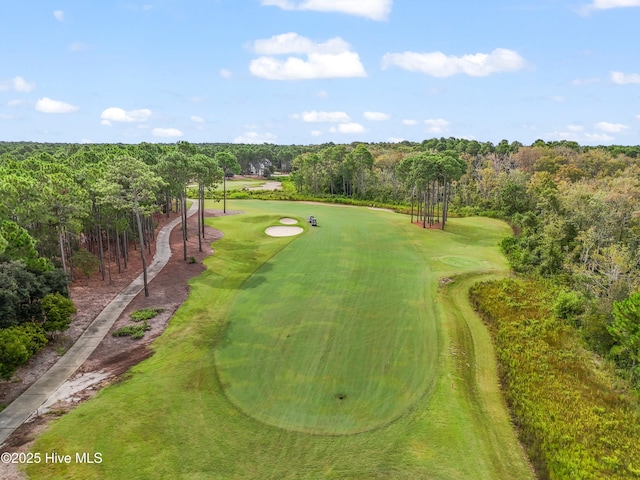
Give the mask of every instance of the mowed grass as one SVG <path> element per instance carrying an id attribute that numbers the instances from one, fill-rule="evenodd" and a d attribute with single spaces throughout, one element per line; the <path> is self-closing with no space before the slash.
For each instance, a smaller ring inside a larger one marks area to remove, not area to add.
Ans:
<path id="1" fill-rule="evenodd" d="M 191 296 L 172 319 L 166 332 L 154 343 L 155 355 L 131 370 L 130 378 L 101 391 L 96 397 L 60 419 L 34 444 L 33 452 L 101 452 L 102 464 L 33 464 L 27 469 L 32 478 L 133 479 L 533 479 L 499 394 L 490 338 L 468 305 L 466 291 L 475 278 L 507 272 L 496 243 L 509 232 L 506 224 L 486 218 L 452 219 L 446 232 L 420 230 L 401 215 L 365 209 L 288 203 L 243 201 L 230 203 L 230 209 L 246 211 L 244 215 L 216 218 L 211 223 L 225 233 L 207 262 L 208 270 L 191 282 Z M 262 232 L 284 216 L 297 218 L 307 231 L 299 237 L 270 238 Z M 306 227 L 305 217 L 311 213 L 319 219 L 319 228 Z M 439 278 L 455 278 L 446 287 L 438 289 Z M 341 401 L 334 394 L 347 394 Z"/>
<path id="2" fill-rule="evenodd" d="M 400 236 L 376 214 L 366 209 L 334 208 L 327 213 L 319 213 L 319 226 L 289 245 L 284 253 L 263 264 L 245 284 L 235 300 L 228 319 L 227 336 L 215 353 L 219 376 L 229 398 L 245 412 L 258 419 L 279 427 L 313 433 L 338 434 L 362 432 L 388 423 L 402 414 L 425 394 L 436 377 L 438 348 L 436 322 L 433 301 L 433 275 L 424 255 L 424 249 L 409 236 Z M 310 207 L 297 208 L 302 213 Z"/>
<path id="3" fill-rule="evenodd" d="M 246 179 L 227 179 L 226 184 L 226 188 L 227 192 L 239 190 L 246 188 L 253 188 L 258 187 L 265 184 L 267 180 Z M 215 189 L 219 191 L 223 191 L 223 183 L 221 182 Z"/>

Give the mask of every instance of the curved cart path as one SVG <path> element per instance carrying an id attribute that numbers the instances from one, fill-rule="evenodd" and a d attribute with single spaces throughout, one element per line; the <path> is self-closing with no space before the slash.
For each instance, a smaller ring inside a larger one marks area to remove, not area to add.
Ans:
<path id="1" fill-rule="evenodd" d="M 0 413 L 0 446 L 21 425 L 33 415 L 84 362 L 100 343 L 115 322 L 128 305 L 143 289 L 143 274 L 139 275 L 111 301 L 93 321 L 75 343 L 51 368 L 30 387 Z M 149 283 L 158 274 L 167 263 L 172 254 L 169 240 L 172 229 L 181 222 L 179 217 L 166 225 L 158 232 L 156 242 L 156 253 L 147 271 Z M 199 209 L 196 201 L 188 211 L 186 216 L 191 216 Z"/>

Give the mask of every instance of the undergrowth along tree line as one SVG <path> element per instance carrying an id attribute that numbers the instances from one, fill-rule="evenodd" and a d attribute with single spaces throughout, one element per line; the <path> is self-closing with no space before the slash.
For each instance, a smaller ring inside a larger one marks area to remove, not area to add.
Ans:
<path id="1" fill-rule="evenodd" d="M 148 295 L 146 269 L 156 227 L 162 214 L 169 216 L 173 210 L 181 212 L 185 262 L 187 258 L 186 191 L 188 183 L 197 183 L 199 192 L 221 180 L 222 174 L 215 157 L 221 153 L 207 149 L 208 156 L 186 141 L 172 145 L 49 145 L 29 144 L 28 155 L 20 144 L 12 144 L 15 148 L 0 154 L 0 305 L 0 377 L 9 379 L 16 369 L 60 332 L 67 329 L 75 309 L 69 297 L 68 285 L 74 276 L 90 276 L 98 269 L 103 281 L 112 281 L 112 272 L 126 270 L 131 254 L 140 255 L 143 268 L 145 294 Z M 198 237 L 201 249 L 204 225 L 201 207 L 198 217 Z M 204 194 L 195 197 L 203 206 Z"/>
<path id="2" fill-rule="evenodd" d="M 478 284 L 471 288 L 471 299 L 492 333 L 499 364 L 499 373 L 505 397 L 512 413 L 518 434 L 541 480 L 570 478 L 611 480 L 640 478 L 640 425 L 637 399 L 598 357 L 586 349 L 576 329 L 569 325 L 558 314 L 558 288 L 537 280 L 508 279 Z"/>

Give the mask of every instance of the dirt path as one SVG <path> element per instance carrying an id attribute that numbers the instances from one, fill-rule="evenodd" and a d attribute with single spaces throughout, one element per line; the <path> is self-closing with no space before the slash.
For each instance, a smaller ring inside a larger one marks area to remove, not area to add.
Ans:
<path id="1" fill-rule="evenodd" d="M 0 413 L 0 443 L 4 441 L 16 429 L 33 415 L 39 415 L 41 406 L 46 403 L 49 399 L 85 361 L 97 347 L 115 322 L 130 303 L 144 287 L 142 274 L 124 289 L 100 312 L 87 329 L 59 360 L 30 387 Z M 169 239 L 170 234 L 174 227 L 179 224 L 181 219 L 175 219 L 158 232 L 156 243 L 156 253 L 147 270 L 147 277 L 151 280 L 161 271 L 168 262 L 172 254 Z M 198 204 L 194 202 L 187 215 L 191 216 L 197 212 Z"/>
<path id="2" fill-rule="evenodd" d="M 212 253 L 210 243 L 222 237 L 222 233 L 206 226 L 202 252 L 198 252 L 198 240 L 196 234 L 196 219 L 191 217 L 188 224 L 189 239 L 187 245 L 189 257 L 194 257 L 195 263 L 185 262 L 182 257 L 182 230 L 176 227 L 170 235 L 171 250 L 175 253 L 166 266 L 150 283 L 150 297 L 144 297 L 143 293 L 138 294 L 121 315 L 95 350 L 76 372 L 41 409 L 41 415 L 33 417 L 17 429 L 0 448 L 0 452 L 26 452 L 33 439 L 43 431 L 50 420 L 72 408 L 78 403 L 91 397 L 101 388 L 117 380 L 129 367 L 138 363 L 153 353 L 147 346 L 163 332 L 175 310 L 187 299 L 189 289 L 188 280 L 204 271 L 202 260 Z M 114 286 L 95 278 L 80 283 L 74 287 L 76 294 L 74 300 L 79 309 L 74 322 L 87 326 L 100 310 L 95 304 L 105 306 L 114 295 Z M 109 333 L 131 323 L 129 315 L 134 310 L 149 307 L 164 308 L 163 312 L 148 323 L 152 328 L 141 340 L 132 340 L 128 337 L 114 337 Z M 23 475 L 12 465 L 0 464 L 0 478 L 7 480 L 24 479 Z M 220 211 L 204 211 L 207 217 L 222 216 Z M 21 376 L 26 380 L 36 374 L 23 369 Z M 53 351 L 39 361 L 45 364 L 50 361 L 47 356 L 59 356 Z M 37 372 L 41 367 L 37 362 L 31 362 L 30 370 Z M 114 275 L 114 284 L 123 285 L 122 280 Z M 134 276 L 130 271 L 128 275 L 132 279 L 137 273 L 134 268 Z M 81 328 L 75 324 L 71 328 Z"/>

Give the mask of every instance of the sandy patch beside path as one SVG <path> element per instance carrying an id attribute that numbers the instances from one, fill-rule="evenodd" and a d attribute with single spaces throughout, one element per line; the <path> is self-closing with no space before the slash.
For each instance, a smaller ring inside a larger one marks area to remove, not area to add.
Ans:
<path id="1" fill-rule="evenodd" d="M 382 211 L 386 212 L 395 213 L 394 210 L 389 209 L 385 208 L 371 207 L 366 207 L 370 210 L 378 211 Z"/>
<path id="2" fill-rule="evenodd" d="M 266 234 L 275 237 L 281 237 L 294 236 L 301 233 L 305 230 L 301 227 L 289 226 L 274 226 L 272 227 L 268 227 L 265 231 Z"/>
<path id="3" fill-rule="evenodd" d="M 282 185 L 281 182 L 271 181 L 267 182 L 262 185 L 254 187 L 247 187 L 248 190 L 265 190 L 269 191 L 280 190 L 282 189 Z"/>

